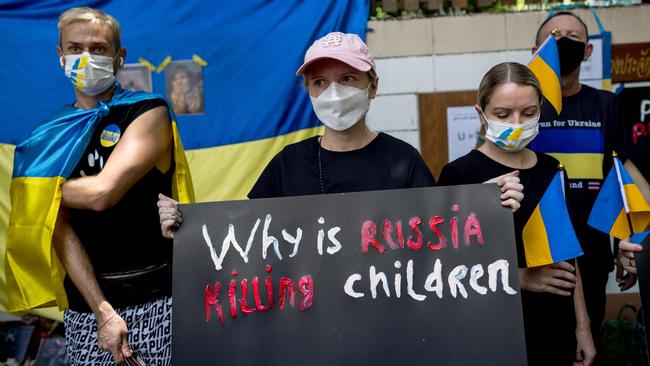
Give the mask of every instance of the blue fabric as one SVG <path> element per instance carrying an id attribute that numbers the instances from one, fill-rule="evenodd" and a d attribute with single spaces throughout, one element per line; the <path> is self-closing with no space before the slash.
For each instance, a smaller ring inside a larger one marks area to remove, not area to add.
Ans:
<path id="1" fill-rule="evenodd" d="M 642 232 L 634 234 L 630 237 L 629 241 L 633 243 L 640 244 L 644 241 L 647 236 L 648 236 L 649 232 Z"/>
<path id="2" fill-rule="evenodd" d="M 536 151 L 544 152 L 559 153 L 604 153 L 604 139 L 602 130 L 593 128 L 573 128 L 569 129 L 551 128 L 543 128 L 531 143 L 531 148 Z M 566 141 L 571 141 L 571 143 L 566 143 Z"/>
<path id="3" fill-rule="evenodd" d="M 621 194 L 621 187 L 618 180 L 615 167 L 612 167 L 602 185 L 599 193 L 595 201 L 589 217 L 588 224 L 599 231 L 606 233 L 610 233 L 618 216 L 624 208 L 624 203 Z M 614 157 L 614 163 L 621 167 L 620 160 Z"/>
<path id="4" fill-rule="evenodd" d="M 90 110 L 76 109 L 69 105 L 63 108 L 36 128 L 28 138 L 20 144 L 16 146 L 14 160 L 13 177 L 54 177 L 59 176 L 67 179 L 79 161 L 87 146 L 98 122 L 109 113 L 109 107 L 132 104 L 143 100 L 159 98 L 165 100 L 162 96 L 150 93 L 129 91 L 124 89 L 116 81 L 116 89 L 111 100 L 107 102 L 100 101 L 97 108 Z"/>
<path id="5" fill-rule="evenodd" d="M 61 106 L 74 100 L 73 89 L 60 66 L 56 51 L 58 14 L 73 6 L 86 5 L 99 8 L 116 17 L 123 30 L 122 44 L 127 50 L 126 63 L 137 63 L 141 56 L 157 67 L 169 55 L 175 60 L 190 60 L 195 53 L 209 63 L 203 70 L 205 97 L 205 114 L 178 117 L 179 130 L 186 149 L 213 147 L 277 136 L 321 124 L 313 113 L 308 96 L 302 87 L 302 80 L 294 73 L 302 63 L 305 51 L 315 40 L 331 31 L 358 33 L 364 40 L 370 0 L 342 0 L 332 1 L 310 0 L 236 0 L 210 1 L 196 0 L 151 2 L 147 1 L 69 1 L 64 4 L 59 1 L 12 1 L 0 6 L 0 43 L 5 51 L 5 57 L 0 58 L 0 78 L 4 85 L 0 92 L 0 108 L 3 112 L 3 121 L 0 125 L 0 142 L 16 144 L 23 140 L 39 121 Z M 165 95 L 164 73 L 152 72 L 153 92 Z"/>
<path id="6" fill-rule="evenodd" d="M 547 44 L 543 45 L 539 48 L 538 55 L 549 67 L 555 74 L 555 76 L 560 82 L 561 78 L 559 52 L 557 47 L 557 43 L 554 37 L 549 37 L 545 43 L 548 42 Z"/>
<path id="7" fill-rule="evenodd" d="M 563 192 L 561 173 L 564 174 L 560 170 L 555 176 L 543 196 L 539 203 L 540 213 L 543 219 L 546 230 L 551 255 L 554 263 L 580 256 L 583 252 L 575 233 L 568 211 Z"/>

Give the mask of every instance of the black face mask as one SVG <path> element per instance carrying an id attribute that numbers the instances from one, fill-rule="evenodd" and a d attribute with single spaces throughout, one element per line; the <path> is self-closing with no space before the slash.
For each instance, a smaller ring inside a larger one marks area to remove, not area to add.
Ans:
<path id="1" fill-rule="evenodd" d="M 583 60 L 586 46 L 586 43 L 565 37 L 562 37 L 557 40 L 557 43 L 560 61 L 560 69 L 563 76 L 569 74 L 578 68 Z"/>

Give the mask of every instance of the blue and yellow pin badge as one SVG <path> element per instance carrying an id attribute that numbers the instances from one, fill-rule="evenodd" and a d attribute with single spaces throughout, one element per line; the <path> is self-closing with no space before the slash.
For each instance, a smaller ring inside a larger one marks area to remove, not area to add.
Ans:
<path id="1" fill-rule="evenodd" d="M 121 132 L 119 127 L 115 124 L 111 124 L 106 126 L 102 132 L 100 136 L 100 142 L 103 147 L 110 147 L 115 145 L 119 140 L 121 136 Z"/>

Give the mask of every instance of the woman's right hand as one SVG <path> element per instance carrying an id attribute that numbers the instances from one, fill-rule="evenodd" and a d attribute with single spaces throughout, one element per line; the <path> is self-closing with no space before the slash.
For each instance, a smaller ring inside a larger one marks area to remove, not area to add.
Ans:
<path id="1" fill-rule="evenodd" d="M 619 250 L 618 263 L 622 266 L 624 270 L 630 273 L 635 274 L 637 273 L 636 262 L 635 264 L 634 254 L 643 250 L 642 246 L 638 244 L 630 242 L 628 238 L 628 240 L 621 240 L 619 243 Z"/>
<path id="2" fill-rule="evenodd" d="M 182 222 L 182 218 L 181 213 L 178 209 L 178 202 L 173 199 L 162 194 L 158 194 L 159 199 L 157 203 L 162 233 L 163 237 L 171 239 L 173 238 L 175 232 Z"/>
<path id="3" fill-rule="evenodd" d="M 544 292 L 562 296 L 571 296 L 571 290 L 575 288 L 577 279 L 575 273 L 575 267 L 567 262 L 560 262 L 552 264 L 538 267 L 519 268 L 520 278 L 520 284 L 521 288 L 532 292 L 536 292 L 540 293 Z"/>

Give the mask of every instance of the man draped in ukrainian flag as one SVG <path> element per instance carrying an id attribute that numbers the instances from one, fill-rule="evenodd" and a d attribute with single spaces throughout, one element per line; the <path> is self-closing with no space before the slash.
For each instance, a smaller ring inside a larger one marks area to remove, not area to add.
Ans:
<path id="1" fill-rule="evenodd" d="M 192 183 L 171 108 L 161 95 L 124 90 L 115 79 L 115 74 L 123 66 L 126 50 L 121 47 L 121 32 L 118 22 L 111 16 L 99 10 L 87 8 L 73 8 L 61 14 L 58 25 L 59 35 L 58 53 L 62 67 L 75 88 L 76 102 L 64 107 L 34 130 L 27 140 L 16 147 L 11 192 L 12 209 L 7 239 L 6 278 L 10 310 L 17 311 L 57 304 L 65 312 L 66 344 L 72 365 L 100 365 L 136 360 L 148 364 L 169 364 L 171 357 L 171 287 L 172 242 L 161 235 L 156 204 L 159 194 L 172 195 L 182 202 L 193 201 Z"/>

